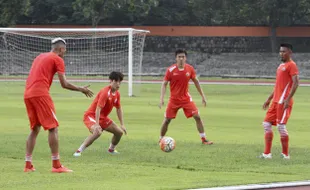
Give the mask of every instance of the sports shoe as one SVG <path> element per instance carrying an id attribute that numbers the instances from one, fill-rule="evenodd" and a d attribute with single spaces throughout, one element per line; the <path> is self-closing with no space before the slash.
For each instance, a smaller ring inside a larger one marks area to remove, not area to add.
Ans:
<path id="1" fill-rule="evenodd" d="M 34 172 L 36 170 L 32 164 L 31 167 L 32 168 L 26 168 L 25 166 L 24 171 L 25 172 Z"/>
<path id="2" fill-rule="evenodd" d="M 286 160 L 289 160 L 290 158 L 290 156 L 288 155 L 283 154 L 285 153 L 281 153 L 281 157 Z"/>
<path id="3" fill-rule="evenodd" d="M 55 173 L 66 173 L 73 172 L 73 170 L 71 170 L 61 165 L 61 167 L 57 168 L 52 167 L 52 172 Z"/>
<path id="4" fill-rule="evenodd" d="M 207 145 L 212 145 L 214 143 L 212 141 L 206 140 L 201 143 Z"/>
<path id="5" fill-rule="evenodd" d="M 262 154 L 258 156 L 258 158 L 265 159 L 272 159 L 272 154 L 271 153 L 267 154 L 262 153 Z"/>
<path id="6" fill-rule="evenodd" d="M 81 152 L 76 152 L 72 155 L 75 157 L 80 157 L 81 156 Z"/>
<path id="7" fill-rule="evenodd" d="M 116 150 L 112 150 L 110 148 L 107 152 L 110 154 L 118 154 L 120 153 Z"/>

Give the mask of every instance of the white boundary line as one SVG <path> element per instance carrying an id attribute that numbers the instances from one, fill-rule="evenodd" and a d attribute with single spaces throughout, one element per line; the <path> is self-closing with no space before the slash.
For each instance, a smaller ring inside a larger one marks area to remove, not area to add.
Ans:
<path id="1" fill-rule="evenodd" d="M 248 185 L 232 186 L 221 187 L 209 188 L 190 189 L 188 190 L 243 190 L 262 189 L 267 189 L 276 188 L 295 187 L 306 186 L 310 186 L 310 180 L 306 180 L 308 181 L 303 181 L 287 182 L 283 182 L 264 184 L 252 184 Z"/>
<path id="2" fill-rule="evenodd" d="M 236 85 L 259 86 L 272 86 L 275 84 L 272 82 L 258 82 L 260 81 L 254 82 L 241 82 L 235 81 L 237 82 L 229 81 L 200 81 L 200 84 L 219 85 Z M 78 79 L 68 79 L 68 81 L 75 82 L 109 82 L 109 80 L 96 80 Z M 153 80 L 146 80 L 138 82 L 135 83 L 148 84 L 161 84 L 162 82 L 163 81 Z M 27 79 L 0 79 L 0 82 L 23 82 Z M 310 83 L 301 83 L 300 86 L 310 86 Z M 53 83 L 54 82 L 59 82 L 59 81 L 54 79 Z M 127 83 L 129 82 L 124 80 L 124 81 L 122 82 Z M 191 81 L 190 84 L 193 84 Z"/>

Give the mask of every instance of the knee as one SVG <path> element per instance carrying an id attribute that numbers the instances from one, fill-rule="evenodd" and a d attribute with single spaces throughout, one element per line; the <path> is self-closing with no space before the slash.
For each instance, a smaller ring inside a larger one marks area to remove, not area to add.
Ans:
<path id="1" fill-rule="evenodd" d="M 272 124 L 269 122 L 265 122 L 264 120 L 263 124 L 263 128 L 264 126 L 265 133 L 272 133 Z"/>
<path id="2" fill-rule="evenodd" d="M 165 118 L 164 123 L 166 125 L 170 124 L 171 120 L 170 118 Z"/>
<path id="3" fill-rule="evenodd" d="M 277 127 L 281 137 L 286 136 L 288 136 L 288 132 L 286 128 L 286 125 L 284 124 L 278 124 Z"/>
<path id="4" fill-rule="evenodd" d="M 195 114 L 197 115 L 193 115 L 193 118 L 197 121 L 201 121 L 201 118 L 199 114 Z"/>
<path id="5" fill-rule="evenodd" d="M 33 135 L 38 135 L 38 134 L 40 130 L 40 126 L 35 126 L 31 132 Z"/>
<path id="6" fill-rule="evenodd" d="M 57 127 L 55 128 L 49 129 L 50 134 L 51 133 L 58 134 L 58 128 Z"/>
<path id="7" fill-rule="evenodd" d="M 99 128 L 95 128 L 92 132 L 92 134 L 96 136 L 100 136 L 102 134 L 102 130 Z"/>
<path id="8" fill-rule="evenodd" d="M 119 130 L 117 134 L 117 135 L 121 137 L 122 135 L 123 137 L 124 132 L 121 130 Z"/>

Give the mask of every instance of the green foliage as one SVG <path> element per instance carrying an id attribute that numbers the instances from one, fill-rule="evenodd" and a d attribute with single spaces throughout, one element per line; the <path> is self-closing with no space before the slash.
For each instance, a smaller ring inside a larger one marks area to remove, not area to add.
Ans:
<path id="1" fill-rule="evenodd" d="M 20 24 L 86 24 L 94 26 L 101 25 L 199 25 L 203 26 L 218 25 L 249 25 L 270 26 L 275 27 L 279 26 L 310 25 L 310 1 L 306 0 L 222 0 L 125 0 L 39 0 L 0 0 L 1 5 L 0 10 L 0 23 L 3 27 L 17 23 Z"/>

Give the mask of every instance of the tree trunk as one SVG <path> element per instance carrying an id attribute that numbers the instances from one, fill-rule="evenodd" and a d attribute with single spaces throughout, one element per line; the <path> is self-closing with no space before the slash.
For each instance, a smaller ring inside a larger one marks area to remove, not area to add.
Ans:
<path id="1" fill-rule="evenodd" d="M 270 28 L 270 35 L 271 49 L 272 53 L 276 53 L 278 50 L 277 45 L 278 47 L 277 42 L 276 28 L 273 24 Z"/>

